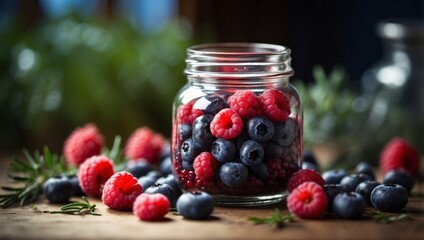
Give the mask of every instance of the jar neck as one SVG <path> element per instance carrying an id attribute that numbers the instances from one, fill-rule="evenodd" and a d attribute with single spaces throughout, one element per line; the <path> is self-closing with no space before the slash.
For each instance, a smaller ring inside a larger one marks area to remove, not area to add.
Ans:
<path id="1" fill-rule="evenodd" d="M 189 85 L 194 85 L 198 84 L 205 85 L 209 84 L 214 85 L 237 86 L 238 88 L 251 87 L 257 85 L 263 85 L 288 84 L 289 77 L 293 75 L 293 70 L 291 67 L 290 49 L 283 46 L 268 44 L 246 43 L 217 43 L 215 44 L 204 44 L 191 47 L 187 50 L 186 66 L 185 73 L 189 80 Z"/>

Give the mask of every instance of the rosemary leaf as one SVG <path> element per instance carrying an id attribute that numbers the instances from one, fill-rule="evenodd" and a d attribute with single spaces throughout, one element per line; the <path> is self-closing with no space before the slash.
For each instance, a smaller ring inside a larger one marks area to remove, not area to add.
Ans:
<path id="1" fill-rule="evenodd" d="M 294 221 L 294 219 L 293 215 L 290 214 L 284 215 L 283 216 L 278 208 L 276 208 L 271 216 L 272 217 L 265 218 L 253 217 L 249 217 L 248 220 L 254 222 L 254 224 L 267 224 L 278 227 L 279 228 L 283 227 L 285 223 L 292 222 Z"/>

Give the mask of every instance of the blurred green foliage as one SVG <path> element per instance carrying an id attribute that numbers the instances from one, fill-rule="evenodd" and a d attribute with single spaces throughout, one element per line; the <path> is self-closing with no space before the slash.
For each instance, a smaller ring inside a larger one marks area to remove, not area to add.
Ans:
<path id="1" fill-rule="evenodd" d="M 95 122 L 105 137 L 110 146 L 115 135 L 126 137 L 137 127 L 147 125 L 168 137 L 171 133 L 171 115 L 173 98 L 186 81 L 183 71 L 186 48 L 192 45 L 191 28 L 186 22 L 174 21 L 157 33 L 147 35 L 139 32 L 125 20 L 117 19 L 107 22 L 96 19 L 84 19 L 74 16 L 67 16 L 57 20 L 51 20 L 38 23 L 30 29 L 25 28 L 18 22 L 1 32 L 2 42 L 0 50 L 0 149 L 18 148 L 24 146 L 40 147 L 46 144 L 56 151 L 61 149 L 63 141 L 75 127 L 83 125 L 88 122 Z"/>

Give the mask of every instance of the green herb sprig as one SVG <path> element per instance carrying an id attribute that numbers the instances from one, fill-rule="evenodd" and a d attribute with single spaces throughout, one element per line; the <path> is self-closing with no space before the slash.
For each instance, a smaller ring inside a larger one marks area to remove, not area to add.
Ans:
<path id="1" fill-rule="evenodd" d="M 386 213 L 382 212 L 371 212 L 371 217 L 372 217 L 374 221 L 379 222 L 386 223 L 384 224 L 389 224 L 393 222 L 410 220 L 414 220 L 413 219 L 409 213 L 393 214 Z"/>
<path id="2" fill-rule="evenodd" d="M 271 217 L 262 218 L 254 217 L 249 217 L 248 220 L 253 222 L 256 224 L 268 224 L 272 226 L 274 226 L 278 228 L 282 228 L 285 224 L 285 223 L 294 222 L 295 219 L 293 215 L 291 214 L 283 215 L 278 208 L 276 208 L 271 216 Z"/>
<path id="3" fill-rule="evenodd" d="M 42 156 L 37 150 L 32 157 L 27 150 L 23 149 L 24 158 L 22 159 L 15 157 L 13 161 L 10 164 L 8 171 L 8 176 L 11 180 L 11 186 L 2 186 L 2 189 L 8 192 L 8 193 L 0 195 L 0 208 L 6 208 L 18 202 L 22 206 L 29 202 L 35 202 L 42 191 L 42 188 L 45 181 L 51 177 L 63 174 L 64 175 L 70 175 L 75 174 L 76 170 L 77 169 L 68 167 L 63 157 L 51 153 L 48 147 L 44 147 L 42 154 Z"/>
<path id="4" fill-rule="evenodd" d="M 101 216 L 101 214 L 95 212 L 96 208 L 96 204 L 90 204 L 90 203 L 83 195 L 82 199 L 85 201 L 77 202 L 73 202 L 65 205 L 61 207 L 61 209 L 57 211 L 53 211 L 45 210 L 41 211 L 36 207 L 33 205 L 31 206 L 34 211 L 37 212 L 55 214 L 59 214 L 80 215 L 84 215 L 88 214 L 96 216 Z"/>

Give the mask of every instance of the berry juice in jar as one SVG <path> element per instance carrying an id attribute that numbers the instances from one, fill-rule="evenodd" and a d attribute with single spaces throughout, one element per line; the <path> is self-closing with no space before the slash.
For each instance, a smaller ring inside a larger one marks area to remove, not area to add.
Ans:
<path id="1" fill-rule="evenodd" d="M 173 107 L 172 155 L 174 173 L 184 191 L 203 191 L 211 194 L 218 205 L 241 206 L 265 205 L 282 201 L 287 194 L 287 184 L 291 175 L 299 169 L 302 163 L 303 144 L 303 112 L 300 98 L 297 92 L 289 82 L 289 78 L 294 74 L 291 65 L 290 49 L 277 45 L 249 43 L 219 43 L 192 46 L 187 51 L 186 66 L 187 83 L 176 96 Z"/>

